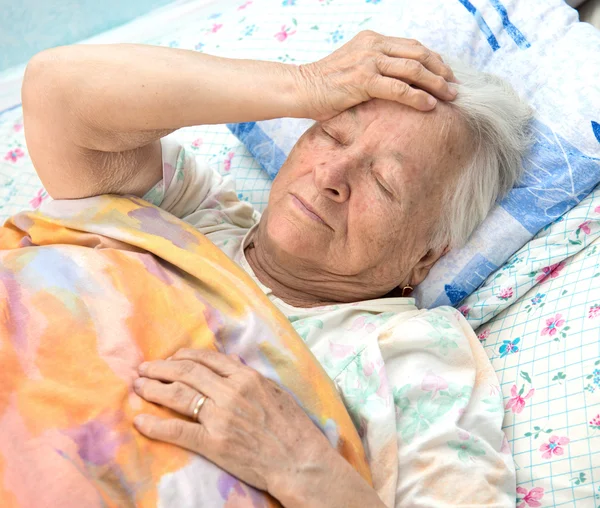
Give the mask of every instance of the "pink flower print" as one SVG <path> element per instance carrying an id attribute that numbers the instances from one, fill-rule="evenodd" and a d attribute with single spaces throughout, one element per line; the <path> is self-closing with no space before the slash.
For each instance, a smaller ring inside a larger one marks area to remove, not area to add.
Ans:
<path id="1" fill-rule="evenodd" d="M 23 128 L 23 124 L 21 123 L 17 123 L 13 125 L 13 128 L 15 132 L 19 132 Z"/>
<path id="2" fill-rule="evenodd" d="M 280 32 L 276 33 L 274 37 L 280 42 L 281 42 L 285 41 L 288 37 L 296 33 L 296 31 L 289 31 L 292 29 L 283 24 Z"/>
<path id="3" fill-rule="evenodd" d="M 40 189 L 39 189 L 36 195 L 30 202 L 31 207 L 35 209 L 39 208 L 39 207 L 44 199 L 46 199 L 48 195 L 47 195 L 46 191 L 42 188 Z"/>
<path id="4" fill-rule="evenodd" d="M 489 337 L 490 333 L 489 329 L 486 329 L 477 335 L 477 336 L 480 341 L 484 341 L 485 340 Z"/>
<path id="5" fill-rule="evenodd" d="M 329 347 L 330 352 L 334 358 L 345 358 L 355 354 L 354 347 L 352 346 L 330 342 Z"/>
<path id="6" fill-rule="evenodd" d="M 600 430 L 600 414 L 597 415 L 591 420 L 590 419 L 589 425 L 595 430 Z"/>
<path id="7" fill-rule="evenodd" d="M 5 155 L 4 160 L 6 160 L 12 162 L 16 162 L 17 160 L 25 155 L 23 151 L 19 148 L 14 148 L 16 149 L 11 150 Z"/>
<path id="8" fill-rule="evenodd" d="M 246 2 L 245 3 L 240 5 L 237 9 L 239 11 L 244 9 L 253 3 L 252 0 Z"/>
<path id="9" fill-rule="evenodd" d="M 500 289 L 498 296 L 499 299 L 502 300 L 506 301 L 512 297 L 513 295 L 513 288 L 511 287 L 505 287 Z"/>
<path id="10" fill-rule="evenodd" d="M 542 337 L 546 335 L 552 336 L 557 334 L 558 328 L 563 326 L 566 321 L 562 319 L 562 314 L 556 314 L 556 316 L 546 319 L 546 326 L 541 332 Z"/>
<path id="11" fill-rule="evenodd" d="M 510 445 L 506 436 L 505 434 L 503 437 L 503 441 L 501 447 L 501 453 L 507 454 L 511 454 L 512 456 L 512 452 L 510 446 Z"/>
<path id="12" fill-rule="evenodd" d="M 511 397 L 507 403 L 505 409 L 511 409 L 513 413 L 517 414 L 521 413 L 525 406 L 526 405 L 525 401 L 533 396 L 535 392 L 535 389 L 530 389 L 528 393 L 524 397 L 522 396 L 523 388 L 517 393 L 517 386 L 513 385 L 511 389 Z"/>
<path id="13" fill-rule="evenodd" d="M 367 333 L 372 332 L 377 327 L 373 323 L 369 323 L 366 316 L 360 316 L 354 320 L 351 325 L 350 330 L 352 331 L 356 331 L 360 330 L 364 328 Z"/>
<path id="14" fill-rule="evenodd" d="M 599 213 L 600 215 L 600 206 L 597 206 L 594 210 L 595 213 Z"/>
<path id="15" fill-rule="evenodd" d="M 203 143 L 203 139 L 202 138 L 198 138 L 194 140 L 191 145 L 195 148 L 199 148 Z"/>
<path id="16" fill-rule="evenodd" d="M 216 33 L 222 28 L 223 24 L 221 24 L 213 23 L 213 25 L 211 29 L 206 32 L 208 33 Z"/>
<path id="17" fill-rule="evenodd" d="M 554 435 L 549 438 L 549 443 L 544 443 L 540 446 L 539 451 L 543 452 L 541 457 L 545 459 L 550 459 L 553 454 L 559 456 L 564 454 L 564 450 L 563 446 L 567 445 L 571 440 L 567 437 L 559 437 Z"/>
<path id="18" fill-rule="evenodd" d="M 233 153 L 235 152 L 229 152 L 225 160 L 224 161 L 224 171 L 225 171 L 229 172 L 231 168 L 231 161 L 235 154 Z"/>
<path id="19" fill-rule="evenodd" d="M 529 491 L 522 487 L 517 487 L 516 491 L 519 495 L 525 497 L 521 497 L 516 501 L 523 501 L 515 508 L 524 508 L 528 507 L 537 508 L 543 505 L 538 501 L 543 498 L 544 494 L 544 489 L 540 487 L 535 487 Z"/>
<path id="20" fill-rule="evenodd" d="M 588 220 L 578 226 L 578 229 L 582 231 L 587 235 L 589 235 L 591 232 L 589 225 L 591 222 L 592 221 Z"/>
<path id="21" fill-rule="evenodd" d="M 369 377 L 372 375 L 375 370 L 375 366 L 374 366 L 373 362 L 368 361 L 363 363 L 363 372 L 364 376 Z"/>
<path id="22" fill-rule="evenodd" d="M 599 316 L 600 316 L 600 304 L 595 304 L 590 307 L 588 317 L 589 319 L 593 319 Z"/>
<path id="23" fill-rule="evenodd" d="M 466 318 L 467 318 L 470 310 L 471 310 L 469 306 L 468 305 L 464 305 L 458 308 L 459 312 Z"/>
<path id="24" fill-rule="evenodd" d="M 535 280 L 540 283 L 544 282 L 548 278 L 557 278 L 565 265 L 565 261 L 561 261 L 561 262 L 542 268 L 542 272 Z"/>
<path id="25" fill-rule="evenodd" d="M 447 381 L 443 378 L 434 374 L 432 370 L 428 370 L 422 382 L 421 387 L 423 391 L 433 392 L 432 397 L 435 397 L 438 391 L 447 389 L 448 385 Z"/>

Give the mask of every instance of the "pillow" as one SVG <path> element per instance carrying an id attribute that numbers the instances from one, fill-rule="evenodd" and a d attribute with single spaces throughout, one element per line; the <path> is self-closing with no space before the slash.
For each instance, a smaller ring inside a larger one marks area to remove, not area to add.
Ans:
<path id="1" fill-rule="evenodd" d="M 561 1 L 513 1 L 502 3 L 498 0 L 476 2 L 477 7 L 467 0 L 421 2 L 417 0 L 405 0 L 390 10 L 381 5 L 378 14 L 367 18 L 362 23 L 340 26 L 320 39 L 319 50 L 307 43 L 315 40 L 312 8 L 293 7 L 295 41 L 302 37 L 304 45 L 292 47 L 286 57 L 295 62 L 316 60 L 343 44 L 362 28 L 369 28 L 387 34 L 416 38 L 431 48 L 462 60 L 483 71 L 492 72 L 506 79 L 536 110 L 534 123 L 535 141 L 531 151 L 524 159 L 525 177 L 491 213 L 463 248 L 454 250 L 437 263 L 426 280 L 416 290 L 414 295 L 422 308 L 449 304 L 457 306 L 514 253 L 539 231 L 581 201 L 600 180 L 600 87 L 596 78 L 600 73 L 600 33 L 590 25 L 577 22 L 577 13 Z M 230 129 L 245 145 L 271 177 L 275 176 L 295 142 L 311 123 L 307 120 L 278 119 L 262 122 L 228 125 Z"/>

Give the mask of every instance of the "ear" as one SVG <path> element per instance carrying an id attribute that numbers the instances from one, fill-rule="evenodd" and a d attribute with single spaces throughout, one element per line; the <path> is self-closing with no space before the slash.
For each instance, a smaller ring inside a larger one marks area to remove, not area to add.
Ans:
<path id="1" fill-rule="evenodd" d="M 414 287 L 421 283 L 426 278 L 434 264 L 450 250 L 449 245 L 439 249 L 430 249 L 417 263 L 413 268 L 411 277 L 410 278 L 410 284 Z"/>

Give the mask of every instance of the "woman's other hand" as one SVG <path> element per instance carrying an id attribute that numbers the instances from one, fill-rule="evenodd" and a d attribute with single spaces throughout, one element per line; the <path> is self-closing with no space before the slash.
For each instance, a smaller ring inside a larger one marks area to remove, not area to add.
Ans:
<path id="1" fill-rule="evenodd" d="M 416 40 L 384 36 L 373 31 L 362 31 L 347 43 L 322 60 L 299 67 L 300 85 L 307 108 L 309 117 L 318 121 L 324 121 L 358 104 L 374 98 L 396 101 L 422 111 L 429 111 L 435 107 L 436 100 L 433 96 L 443 100 L 453 100 L 457 94 L 449 82 L 455 81 L 452 71 L 443 61 L 440 55 L 428 49 Z"/>
<path id="2" fill-rule="evenodd" d="M 162 419 L 148 415 L 139 415 L 134 421 L 136 428 L 149 438 L 174 444 L 200 454 L 246 483 L 268 492 L 285 505 L 308 504 L 314 507 L 313 498 L 327 499 L 326 492 L 331 490 L 331 481 L 337 481 L 337 475 L 352 478 L 356 486 L 362 479 L 339 454 L 288 393 L 253 369 L 243 364 L 238 358 L 207 350 L 182 349 L 169 359 L 144 363 L 139 368 L 140 378 L 133 383 L 136 393 L 146 400 L 173 410 L 189 418 Z M 335 503 L 329 506 L 343 505 Z"/>

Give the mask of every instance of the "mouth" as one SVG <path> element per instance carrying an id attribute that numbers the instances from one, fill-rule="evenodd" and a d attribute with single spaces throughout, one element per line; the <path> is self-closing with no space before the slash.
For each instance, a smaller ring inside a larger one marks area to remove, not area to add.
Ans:
<path id="1" fill-rule="evenodd" d="M 322 224 L 328 227 L 328 225 L 314 209 L 307 203 L 297 196 L 291 193 L 293 204 L 302 212 L 307 216 L 313 220 Z"/>

